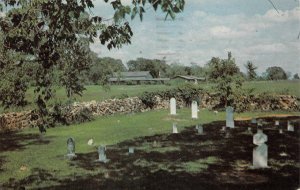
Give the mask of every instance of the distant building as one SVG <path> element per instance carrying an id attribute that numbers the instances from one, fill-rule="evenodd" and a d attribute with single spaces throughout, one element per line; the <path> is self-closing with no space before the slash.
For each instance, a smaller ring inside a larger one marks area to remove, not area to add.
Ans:
<path id="1" fill-rule="evenodd" d="M 171 79 L 183 80 L 187 82 L 191 82 L 198 83 L 200 81 L 204 81 L 207 79 L 203 77 L 190 76 L 192 75 L 187 76 L 181 75 L 179 75 L 174 77 Z"/>
<path id="2" fill-rule="evenodd" d="M 159 82 L 163 83 L 170 80 L 169 78 L 153 78 L 153 77 L 150 73 L 150 71 L 136 71 L 134 72 L 115 72 L 108 80 L 110 83 L 115 84 L 126 83 L 130 82 L 134 82 L 137 84 L 139 84 L 141 82 L 149 82 L 147 83 L 155 82 L 155 83 Z"/>

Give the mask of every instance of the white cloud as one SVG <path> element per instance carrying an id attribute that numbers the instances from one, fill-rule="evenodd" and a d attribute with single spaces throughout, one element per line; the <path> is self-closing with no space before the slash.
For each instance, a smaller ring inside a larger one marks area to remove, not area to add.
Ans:
<path id="1" fill-rule="evenodd" d="M 109 56 L 121 59 L 125 62 L 138 57 L 153 58 L 164 58 L 158 53 L 175 53 L 166 57 L 169 62 L 175 61 L 184 64 L 195 62 L 203 65 L 214 56 L 226 58 L 227 51 L 231 51 L 236 59 L 236 63 L 243 69 L 244 65 L 248 60 L 252 60 L 259 68 L 259 72 L 262 72 L 271 65 L 283 66 L 292 71 L 294 67 L 299 66 L 300 58 L 299 59 L 300 45 L 297 36 L 299 32 L 299 8 L 294 8 L 282 11 L 280 9 L 281 16 L 266 3 L 268 8 L 263 12 L 254 12 L 250 15 L 236 12 L 231 14 L 222 14 L 218 12 L 208 11 L 201 8 L 213 1 L 205 0 L 198 3 L 199 0 L 188 0 L 190 4 L 187 3 L 185 11 L 179 16 L 183 18 L 183 21 L 163 22 L 158 23 L 155 19 L 157 16 L 162 16 L 162 14 L 152 12 L 145 15 L 143 22 L 135 21 L 131 22 L 134 35 L 132 40 L 132 44 L 124 47 L 118 50 L 113 50 L 109 51 L 103 46 L 99 42 L 93 45 L 94 51 L 101 52 L 100 56 Z M 224 0 L 220 0 L 222 5 L 231 4 Z M 234 2 L 241 4 L 239 0 L 230 0 L 231 3 Z M 162 31 L 167 33 L 164 35 L 158 33 Z"/>
<path id="2" fill-rule="evenodd" d="M 300 21 L 300 8 L 298 7 L 295 8 L 291 10 L 281 11 L 283 10 L 278 10 L 278 13 L 276 10 L 272 9 L 266 12 L 266 14 L 262 16 L 262 19 L 264 19 L 275 22 L 284 22 L 297 20 Z"/>
<path id="3" fill-rule="evenodd" d="M 239 38 L 247 35 L 247 33 L 243 31 L 238 31 L 233 29 L 226 26 L 214 26 L 216 27 L 212 27 L 210 30 L 211 35 L 217 38 L 228 38 L 232 39 L 235 38 Z"/>
<path id="4" fill-rule="evenodd" d="M 246 48 L 244 48 L 244 52 L 248 54 L 254 54 L 252 55 L 261 54 L 267 54 L 280 53 L 284 53 L 289 51 L 288 47 L 285 44 L 281 43 L 273 43 L 269 44 L 260 44 L 254 45 L 250 47 Z"/>

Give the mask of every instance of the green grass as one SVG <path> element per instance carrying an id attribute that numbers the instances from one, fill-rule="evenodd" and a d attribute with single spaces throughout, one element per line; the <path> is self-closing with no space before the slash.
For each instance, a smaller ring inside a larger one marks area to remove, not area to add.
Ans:
<path id="1" fill-rule="evenodd" d="M 84 91 L 82 96 L 75 96 L 76 101 L 93 101 L 91 100 L 101 101 L 112 98 L 120 98 L 128 96 L 137 96 L 141 95 L 145 91 L 151 92 L 161 90 L 165 90 L 175 88 L 181 84 L 174 84 L 170 85 L 113 85 L 109 87 L 109 89 L 104 88 L 98 85 L 94 85 L 86 86 L 86 90 Z M 258 81 L 244 82 L 243 89 L 254 89 L 254 93 L 262 93 L 264 92 L 276 94 L 287 94 L 296 96 L 300 98 L 300 81 Z M 34 97 L 33 88 L 27 91 L 26 97 L 27 101 L 31 103 L 24 108 L 12 108 L 5 111 L 20 111 L 25 110 L 32 109 L 34 105 L 33 104 Z M 61 88 L 56 88 L 56 94 L 55 99 L 50 101 L 50 104 L 57 100 L 61 101 L 63 102 L 67 100 L 65 90 Z M 216 84 L 205 82 L 197 84 L 203 89 L 209 91 L 214 91 L 213 88 Z M 3 108 L 0 108 L 0 113 L 4 112 Z"/>
<path id="2" fill-rule="evenodd" d="M 179 132 L 185 127 L 201 123 L 207 123 L 218 120 L 224 120 L 225 114 L 223 111 L 216 115 L 212 112 L 207 110 L 200 110 L 200 119 L 194 120 L 190 119 L 190 109 L 178 109 L 178 116 L 168 116 L 168 110 L 151 111 L 143 113 L 139 113 L 127 115 L 120 115 L 104 117 L 100 117 L 91 122 L 78 125 L 58 127 L 49 129 L 44 139 L 51 141 L 47 144 L 40 143 L 38 137 L 38 129 L 28 129 L 21 131 L 16 135 L 22 138 L 15 143 L 24 146 L 20 149 L 15 149 L 4 151 L 0 153 L 0 159 L 4 159 L 4 163 L 0 171 L 0 182 L 7 182 L 10 178 L 14 178 L 20 180 L 34 173 L 34 169 L 38 168 L 46 171 L 61 179 L 62 179 L 74 174 L 82 176 L 102 172 L 99 168 L 91 171 L 69 165 L 70 161 L 64 158 L 66 151 L 66 139 L 72 136 L 76 142 L 76 153 L 83 153 L 96 152 L 96 147 L 87 146 L 87 141 L 92 137 L 95 141 L 96 146 L 101 144 L 108 145 L 112 145 L 122 141 L 142 136 L 146 136 L 165 133 L 171 133 L 172 129 L 172 123 L 176 121 Z M 265 113 L 255 112 L 251 113 L 236 114 L 236 117 L 250 117 L 267 115 L 272 113 Z M 207 161 L 199 161 L 199 163 L 186 163 L 183 168 L 191 171 L 195 164 L 203 168 Z M 17 141 L 12 137 L 6 136 L 7 141 Z M 25 138 L 27 135 L 37 135 L 36 137 Z M 22 166 L 26 167 L 26 171 L 19 171 Z M 159 150 L 157 147 L 157 151 L 171 151 L 166 149 Z M 299 113 L 290 112 L 289 114 L 299 115 Z M 274 113 L 286 113 L 284 112 L 271 112 Z"/>
<path id="3" fill-rule="evenodd" d="M 299 97 L 300 97 L 300 80 L 283 80 L 281 81 L 247 81 L 243 83 L 243 89 L 251 89 L 255 90 L 253 92 L 257 94 L 258 93 L 268 93 L 284 95 L 293 95 Z M 215 85 L 216 84 L 211 83 L 207 83 L 203 82 L 198 84 L 205 90 L 211 91 Z"/>

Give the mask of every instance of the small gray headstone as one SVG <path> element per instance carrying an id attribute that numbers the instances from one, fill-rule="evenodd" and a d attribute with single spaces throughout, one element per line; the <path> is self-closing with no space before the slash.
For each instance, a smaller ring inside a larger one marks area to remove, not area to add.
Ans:
<path id="1" fill-rule="evenodd" d="M 175 98 L 171 98 L 170 101 L 170 114 L 172 115 L 176 115 L 176 99 Z"/>
<path id="2" fill-rule="evenodd" d="M 199 135 L 203 135 L 204 134 L 203 131 L 203 126 L 202 125 L 198 125 L 198 133 Z"/>
<path id="3" fill-rule="evenodd" d="M 230 107 L 230 106 L 226 108 L 226 127 L 232 128 L 236 127 L 234 125 L 234 111 L 233 107 Z"/>
<path id="4" fill-rule="evenodd" d="M 67 143 L 67 157 L 70 159 L 74 158 L 75 156 L 76 158 L 75 151 L 75 142 L 73 138 L 68 138 Z"/>
<path id="5" fill-rule="evenodd" d="M 224 139 L 225 137 L 227 139 L 232 137 L 232 135 L 230 129 L 231 128 L 226 128 L 225 135 Z"/>
<path id="6" fill-rule="evenodd" d="M 290 121 L 288 121 L 287 125 L 287 129 L 288 131 L 292 131 L 293 133 L 294 129 L 294 126 L 292 122 Z"/>
<path id="7" fill-rule="evenodd" d="M 283 129 L 279 129 L 279 134 L 283 134 Z"/>
<path id="8" fill-rule="evenodd" d="M 261 119 L 257 120 L 257 126 L 258 126 L 262 127 L 263 125 L 263 121 L 264 120 Z"/>
<path id="9" fill-rule="evenodd" d="M 198 105 L 197 101 L 192 101 L 191 107 L 192 115 L 192 119 L 197 119 L 198 117 Z"/>
<path id="10" fill-rule="evenodd" d="M 102 145 L 98 147 L 98 151 L 99 157 L 98 161 L 100 162 L 107 163 L 109 161 L 106 157 L 105 150 L 106 152 L 106 146 L 104 146 Z"/>
<path id="11" fill-rule="evenodd" d="M 253 151 L 253 168 L 257 169 L 262 168 L 267 168 L 268 166 L 268 147 L 265 143 L 268 139 L 267 135 L 265 135 L 261 129 L 258 129 L 258 131 L 253 137 L 253 143 L 258 146 L 254 148 Z"/>
<path id="12" fill-rule="evenodd" d="M 252 128 L 250 127 L 249 126 L 247 131 L 250 133 L 252 133 Z"/>
<path id="13" fill-rule="evenodd" d="M 256 118 L 252 118 L 251 120 L 251 124 L 257 124 L 257 122 Z"/>
<path id="14" fill-rule="evenodd" d="M 178 133 L 178 129 L 177 128 L 176 123 L 173 123 L 172 130 L 173 128 L 173 134 L 177 134 Z"/>
<path id="15" fill-rule="evenodd" d="M 129 147 L 128 153 L 130 154 L 134 154 L 134 147 Z"/>

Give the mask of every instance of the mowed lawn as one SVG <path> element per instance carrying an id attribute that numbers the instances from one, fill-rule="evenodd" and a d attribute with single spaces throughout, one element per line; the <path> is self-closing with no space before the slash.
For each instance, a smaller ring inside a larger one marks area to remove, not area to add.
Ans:
<path id="1" fill-rule="evenodd" d="M 25 184 L 26 188 L 38 187 L 42 188 L 47 186 L 56 185 L 58 181 L 52 181 L 47 175 L 43 175 L 43 172 L 61 180 L 65 179 L 69 179 L 73 176 L 81 176 L 94 175 L 101 172 L 99 168 L 89 169 L 74 166 L 71 161 L 67 160 L 65 157 L 67 150 L 66 142 L 69 137 L 74 137 L 76 144 L 76 154 L 96 152 L 97 145 L 109 145 L 113 145 L 120 142 L 142 136 L 150 136 L 156 134 L 172 133 L 172 123 L 176 122 L 180 133 L 185 127 L 189 127 L 199 123 L 208 123 L 225 119 L 225 113 L 223 112 L 216 114 L 208 110 L 200 110 L 199 119 L 195 120 L 190 119 L 190 108 L 178 109 L 178 115 L 170 117 L 169 110 L 150 111 L 143 113 L 138 113 L 126 115 L 119 115 L 104 117 L 99 117 L 93 121 L 79 125 L 65 126 L 48 129 L 46 135 L 41 139 L 37 128 L 27 129 L 17 133 L 13 133 L 1 134 L 0 145 L 0 186 L 9 182 L 11 184 L 18 183 Z M 286 113 L 299 116 L 300 112 L 254 112 L 250 113 L 235 114 L 235 117 L 262 117 L 266 115 L 280 113 Z M 87 143 L 90 138 L 94 138 L 95 146 L 88 146 Z M 92 159 L 97 160 L 96 156 Z"/>

